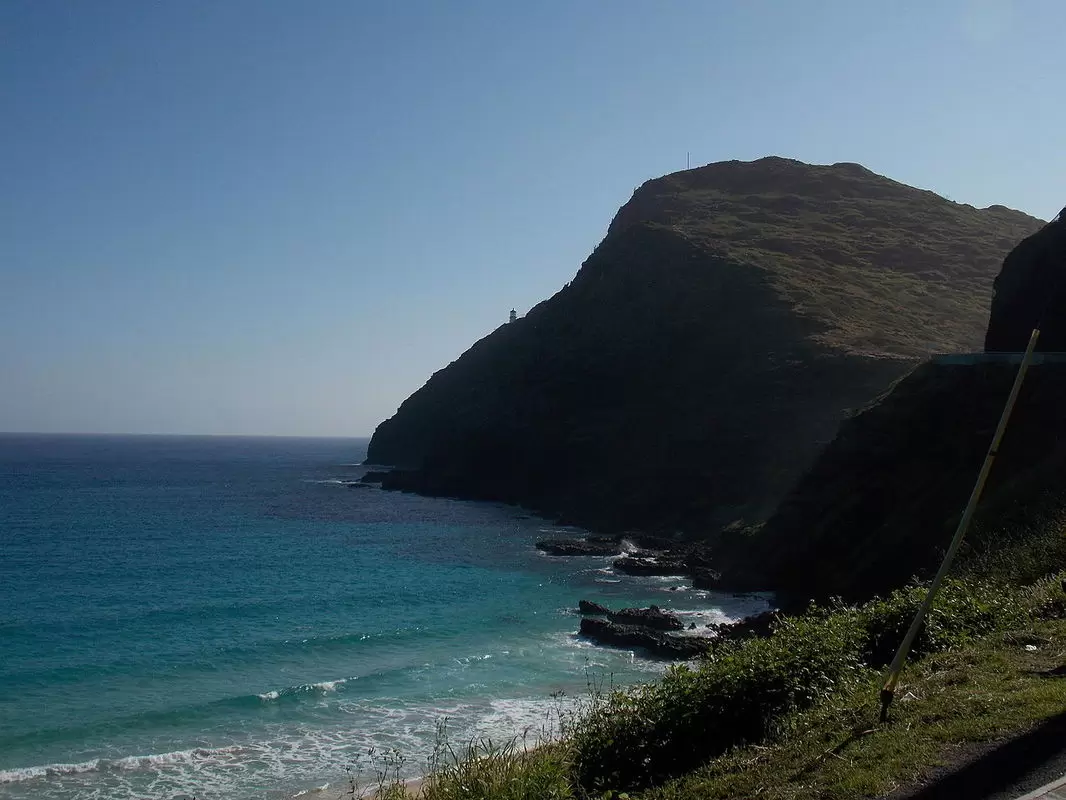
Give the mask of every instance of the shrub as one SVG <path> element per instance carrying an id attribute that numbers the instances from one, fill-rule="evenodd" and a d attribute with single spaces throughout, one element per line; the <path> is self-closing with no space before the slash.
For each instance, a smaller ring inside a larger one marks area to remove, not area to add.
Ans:
<path id="1" fill-rule="evenodd" d="M 955 647 L 972 638 L 1018 623 L 1026 611 L 1017 601 L 1016 592 L 1002 585 L 971 578 L 952 578 L 944 582 L 908 655 L 912 661 L 927 654 Z M 912 585 L 895 591 L 885 599 L 875 598 L 864 605 L 858 612 L 867 635 L 861 658 L 871 667 L 882 667 L 891 661 L 926 594 L 927 586 Z"/>
<path id="2" fill-rule="evenodd" d="M 575 778 L 589 790 L 640 787 L 684 772 L 736 744 L 760 740 L 771 734 L 787 712 L 806 707 L 831 693 L 837 684 L 858 672 L 861 631 L 852 616 L 840 614 L 824 617 L 810 616 L 780 620 L 772 637 L 722 645 L 699 667 L 674 666 L 659 683 L 612 694 L 575 729 L 572 744 Z"/>
<path id="3" fill-rule="evenodd" d="M 793 713 L 827 698 L 846 682 L 860 679 L 867 667 L 881 668 L 891 659 L 927 590 L 914 584 L 856 609 L 837 603 L 827 608 L 811 607 L 806 614 L 777 621 L 772 637 L 718 645 L 703 663 L 696 667 L 674 666 L 659 683 L 611 694 L 574 728 L 571 744 L 575 778 L 588 790 L 640 788 L 687 771 L 734 746 L 760 741 L 778 734 Z M 912 658 L 957 646 L 968 639 L 1021 623 L 1027 608 L 1014 589 L 973 579 L 946 580 L 911 652 Z"/>

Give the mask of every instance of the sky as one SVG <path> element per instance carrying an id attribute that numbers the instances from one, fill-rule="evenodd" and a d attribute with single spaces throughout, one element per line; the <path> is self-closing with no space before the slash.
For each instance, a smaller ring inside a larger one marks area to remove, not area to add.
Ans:
<path id="1" fill-rule="evenodd" d="M 979 207 L 1000 203 L 1050 220 L 1066 202 L 1066 4 L 1058 0 L 730 0 L 456 0 L 0 0 L 0 431 L 365 436 L 411 393 L 479 338 L 562 288 L 601 239 L 615 211 L 644 180 L 701 163 L 779 155 L 815 163 L 858 162 L 882 174 Z"/>

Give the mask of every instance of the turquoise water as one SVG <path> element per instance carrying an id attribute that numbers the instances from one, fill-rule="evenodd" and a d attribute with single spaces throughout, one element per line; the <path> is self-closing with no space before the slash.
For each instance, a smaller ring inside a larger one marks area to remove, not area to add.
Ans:
<path id="1" fill-rule="evenodd" d="M 573 635 L 579 620 L 572 610 L 582 597 L 616 605 L 652 602 L 676 608 L 700 623 L 760 610 L 762 600 L 696 591 L 679 579 L 616 576 L 603 558 L 555 559 L 536 552 L 534 540 L 561 531 L 514 508 L 414 496 L 346 485 L 362 473 L 367 440 L 0 435 L 0 799 L 20 798 L 286 798 L 314 787 L 344 785 L 344 765 L 354 763 L 370 748 L 398 748 L 411 775 L 422 771 L 442 719 L 453 737 L 510 735 L 543 724 L 554 694 L 581 695 L 589 678 L 625 683 L 654 677 L 662 666 L 625 651 L 594 648 Z"/>

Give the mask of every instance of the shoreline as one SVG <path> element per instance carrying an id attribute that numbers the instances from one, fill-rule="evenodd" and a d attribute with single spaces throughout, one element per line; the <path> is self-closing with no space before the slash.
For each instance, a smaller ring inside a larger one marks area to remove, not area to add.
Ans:
<path id="1" fill-rule="evenodd" d="M 307 789 L 290 796 L 287 800 L 372 800 L 380 795 L 376 780 L 368 780 L 373 776 L 368 774 L 367 783 L 357 782 L 354 794 L 351 787 L 326 785 L 320 788 Z M 757 600 L 763 604 L 763 610 L 757 611 L 751 608 L 750 613 L 736 617 L 725 614 L 719 605 L 708 605 L 699 609 L 687 609 L 679 614 L 704 616 L 721 615 L 727 620 L 726 625 L 740 625 L 747 621 L 756 619 L 769 612 L 773 607 L 764 593 L 733 593 L 699 589 L 695 591 L 724 595 L 734 595 L 738 599 Z M 662 666 L 664 672 L 671 664 L 684 663 L 650 655 L 638 655 L 642 648 L 611 647 L 577 635 L 595 651 L 626 652 L 631 658 Z M 421 797 L 421 790 L 428 777 L 427 772 L 422 774 L 402 779 L 407 797 L 414 799 Z M 680 636 L 694 636 L 712 638 L 718 634 L 714 632 L 705 632 L 698 633 L 678 631 Z M 532 751 L 550 742 L 557 733 L 554 729 L 545 740 L 524 749 Z M 656 680 L 662 675 L 658 671 L 648 670 L 648 680 Z M 573 709 L 587 698 L 572 695 Z M 523 738 L 523 730 L 515 729 L 510 735 L 517 738 Z M 561 717 L 566 712 L 557 709 L 555 713 Z M 574 616 L 579 620 L 584 618 L 580 612 Z M 624 685 L 635 685 L 644 681 L 635 681 Z M 641 576 L 661 579 L 667 576 Z M 385 787 L 392 787 L 394 782 L 386 782 Z M 497 698 L 486 697 L 490 702 Z M 683 576 L 675 576 L 681 581 Z"/>

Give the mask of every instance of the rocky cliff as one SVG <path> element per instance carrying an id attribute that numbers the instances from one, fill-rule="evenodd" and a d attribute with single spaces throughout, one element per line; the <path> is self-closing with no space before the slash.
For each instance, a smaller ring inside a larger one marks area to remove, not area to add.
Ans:
<path id="1" fill-rule="evenodd" d="M 982 339 L 993 277 L 1010 246 L 1039 227 L 1037 219 L 1000 207 L 978 210 L 884 178 L 854 164 L 814 166 L 775 157 L 752 162 L 725 162 L 666 176 L 642 185 L 613 219 L 606 237 L 566 287 L 515 322 L 502 326 L 434 376 L 374 432 L 367 460 L 399 467 L 382 485 L 431 493 L 516 503 L 603 531 L 630 528 L 701 535 L 734 520 L 759 521 L 769 514 L 852 409 L 864 405 L 931 351 L 974 350 Z"/>
<path id="2" fill-rule="evenodd" d="M 757 536 L 749 538 L 732 556 L 732 567 L 752 581 L 785 590 L 800 600 L 838 595 L 854 601 L 892 590 L 913 575 L 928 576 L 936 569 L 965 506 L 1018 369 L 1020 358 L 1006 359 L 993 353 L 984 358 L 935 360 L 918 367 L 879 402 L 843 424 L 838 435 Z M 961 566 L 973 569 L 995 562 L 997 573 L 1019 571 L 1021 580 L 1031 580 L 1066 564 L 1066 364 L 1065 349 L 1066 304 L 1060 291 L 1066 272 L 1066 222 L 1055 221 L 1022 242 L 1007 256 L 996 286 L 987 336 L 990 351 L 1018 351 L 1025 347 L 1034 326 L 1043 318 L 1038 350 L 1057 351 L 1054 356 L 1039 355 L 1027 375 L 992 470 L 975 521 L 961 553 Z"/>
<path id="3" fill-rule="evenodd" d="M 854 602 L 893 590 L 913 576 L 930 577 L 941 560 L 967 501 L 1018 367 L 1003 362 L 966 365 L 926 363 L 900 382 L 882 402 L 843 424 L 839 434 L 750 545 L 723 569 L 737 568 L 749 581 L 775 588 L 799 602 L 838 596 Z M 961 564 L 1029 539 L 1045 537 L 1052 549 L 1027 580 L 1063 566 L 1065 538 L 1066 509 L 1066 363 L 1048 363 L 1031 367 L 986 488 L 978 515 L 959 557 Z"/>
<path id="4" fill-rule="evenodd" d="M 1031 332 L 1040 322 L 1041 330 L 1037 351 L 1066 352 L 1066 219 L 1061 216 L 1027 238 L 1011 251 L 994 283 L 994 294 L 985 345 L 987 351 L 1021 351 L 1026 348 Z"/>

